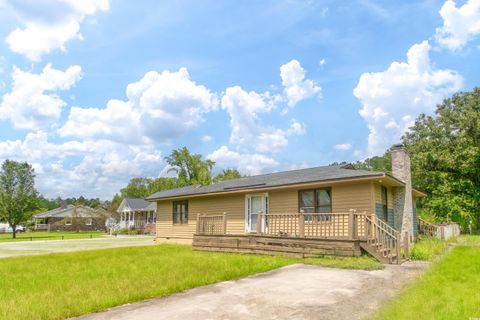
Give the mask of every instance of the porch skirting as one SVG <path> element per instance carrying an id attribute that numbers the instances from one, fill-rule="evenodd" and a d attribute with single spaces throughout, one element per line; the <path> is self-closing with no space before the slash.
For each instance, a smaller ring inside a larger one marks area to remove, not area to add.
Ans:
<path id="1" fill-rule="evenodd" d="M 299 258 L 329 255 L 334 256 L 361 256 L 360 240 L 332 239 L 304 238 L 298 238 L 271 236 L 250 234 L 244 235 L 233 235 L 229 234 L 219 235 L 196 235 L 193 236 L 192 246 L 194 250 L 227 252 L 242 253 L 250 253 L 272 255 L 281 255 Z"/>

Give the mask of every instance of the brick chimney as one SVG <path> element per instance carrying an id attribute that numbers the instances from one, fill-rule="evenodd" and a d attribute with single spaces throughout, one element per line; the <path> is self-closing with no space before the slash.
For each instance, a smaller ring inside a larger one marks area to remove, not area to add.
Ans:
<path id="1" fill-rule="evenodd" d="M 393 190 L 393 197 L 395 217 L 396 218 L 401 220 L 401 234 L 403 240 L 406 231 L 408 233 L 410 242 L 413 238 L 414 234 L 413 226 L 414 228 L 414 223 L 412 195 L 411 170 L 410 157 L 403 144 L 395 144 L 390 149 L 392 165 L 392 173 L 395 178 L 405 183 L 405 187 L 395 187 Z"/>

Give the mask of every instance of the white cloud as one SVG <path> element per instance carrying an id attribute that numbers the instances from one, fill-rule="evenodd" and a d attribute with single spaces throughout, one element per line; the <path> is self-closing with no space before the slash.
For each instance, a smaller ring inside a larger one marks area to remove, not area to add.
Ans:
<path id="1" fill-rule="evenodd" d="M 60 118 L 62 109 L 67 104 L 56 93 L 61 90 L 69 90 L 81 77 L 81 67 L 76 65 L 70 67 L 64 71 L 55 69 L 48 63 L 40 74 L 36 74 L 23 71 L 15 67 L 12 76 L 13 82 L 11 92 L 4 94 L 0 106 L 0 118 L 6 119 L 10 119 L 15 128 L 32 129 L 44 128 L 53 124 Z"/>
<path id="2" fill-rule="evenodd" d="M 294 59 L 280 67 L 280 76 L 282 80 L 282 84 L 284 87 L 284 92 L 288 101 L 288 107 L 294 107 L 298 103 L 303 100 L 311 97 L 321 92 L 320 86 L 316 85 L 314 81 L 305 78 L 305 71 L 298 61 Z"/>
<path id="3" fill-rule="evenodd" d="M 290 123 L 290 126 L 288 130 L 287 131 L 287 135 L 302 135 L 306 133 L 306 129 L 304 124 L 301 123 L 295 119 L 292 119 Z"/>
<path id="4" fill-rule="evenodd" d="M 201 137 L 201 141 L 205 143 L 209 143 L 209 142 L 213 141 L 213 137 L 209 135 L 205 135 Z"/>
<path id="5" fill-rule="evenodd" d="M 104 140 L 69 141 L 62 143 L 56 143 L 50 142 L 47 133 L 40 131 L 28 133 L 24 140 L 9 140 L 0 142 L 0 160 L 11 159 L 32 163 L 36 171 L 36 181 L 39 191 L 48 197 L 67 196 L 76 196 L 83 195 L 89 197 L 97 197 L 108 199 L 112 196 L 114 191 L 119 190 L 131 178 L 137 176 L 156 176 L 159 169 L 158 165 L 162 160 L 161 153 L 150 145 L 130 145 Z"/>
<path id="6" fill-rule="evenodd" d="M 252 148 L 257 152 L 263 153 L 278 152 L 287 146 L 288 142 L 287 135 L 304 133 L 304 127 L 294 119 L 290 129 L 284 130 L 262 124 L 260 117 L 260 113 L 267 113 L 273 110 L 279 98 L 278 96 L 271 96 L 268 92 L 261 94 L 253 91 L 247 92 L 238 86 L 226 88 L 225 93 L 221 101 L 222 108 L 229 112 L 231 130 L 230 143 L 241 145 Z"/>
<path id="7" fill-rule="evenodd" d="M 274 159 L 261 154 L 255 153 L 251 154 L 247 153 L 241 153 L 231 150 L 226 146 L 222 146 L 206 157 L 214 161 L 215 161 L 218 166 L 226 168 L 231 167 L 236 167 L 242 174 L 253 175 L 257 175 L 262 173 L 268 170 L 270 171 L 275 168 L 280 164 Z"/>
<path id="8" fill-rule="evenodd" d="M 457 7 L 455 1 L 447 0 L 444 4 L 439 12 L 443 20 L 443 26 L 436 29 L 435 39 L 439 44 L 452 50 L 457 50 L 463 47 L 476 36 L 480 34 L 480 0 L 470 0 L 460 7 Z"/>
<path id="9" fill-rule="evenodd" d="M 326 62 L 325 58 L 323 58 L 319 61 L 319 65 L 322 66 L 326 63 Z"/>
<path id="10" fill-rule="evenodd" d="M 22 28 L 18 28 L 14 30 L 7 36 L 6 41 L 12 51 L 23 55 L 33 61 L 39 61 L 42 55 L 58 49 L 65 51 L 65 43 L 73 39 L 83 39 L 80 31 L 80 27 L 85 17 L 95 14 L 98 11 L 109 11 L 110 0 L 45 0 L 41 1 L 28 1 L 28 4 L 23 1 L 11 1 L 8 3 L 10 8 L 22 25 Z"/>
<path id="11" fill-rule="evenodd" d="M 105 108 L 84 108 L 76 107 L 72 108 L 67 121 L 59 130 L 60 135 L 84 138 L 101 138 L 116 141 L 126 141 L 130 142 L 147 140 L 165 142 L 180 136 L 204 121 L 203 114 L 217 109 L 218 103 L 216 96 L 205 87 L 197 84 L 190 79 L 187 69 L 182 68 L 177 72 L 165 71 L 161 73 L 150 71 L 139 81 L 128 85 L 126 91 L 128 101 L 110 100 Z"/>
<path id="12" fill-rule="evenodd" d="M 348 143 L 345 143 L 341 144 L 337 144 L 333 147 L 337 150 L 346 151 L 351 149 L 352 145 Z"/>
<path id="13" fill-rule="evenodd" d="M 423 112 L 429 113 L 433 111 L 436 104 L 441 102 L 445 98 L 461 89 L 463 81 L 462 77 L 454 71 L 445 69 L 434 69 L 430 62 L 429 56 L 430 44 L 425 41 L 411 47 L 407 54 L 407 62 L 394 62 L 384 72 L 368 73 L 362 74 L 356 87 L 353 92 L 363 105 L 360 114 L 367 122 L 370 132 L 368 140 L 368 151 L 369 155 L 382 153 L 389 147 L 400 139 L 402 134 L 412 125 L 417 115 Z"/>

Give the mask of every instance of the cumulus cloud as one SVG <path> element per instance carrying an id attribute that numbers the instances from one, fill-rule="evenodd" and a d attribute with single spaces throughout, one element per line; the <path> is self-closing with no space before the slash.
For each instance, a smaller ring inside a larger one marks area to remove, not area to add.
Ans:
<path id="1" fill-rule="evenodd" d="M 85 138 L 100 138 L 118 141 L 138 142 L 147 140 L 161 142 L 169 141 L 180 136 L 203 121 L 203 114 L 217 109 L 218 103 L 217 96 L 204 86 L 197 84 L 191 80 L 187 69 L 182 68 L 177 72 L 165 71 L 161 73 L 150 71 L 139 81 L 128 85 L 126 91 L 127 101 L 110 100 L 105 108 L 84 108 L 76 107 L 72 108 L 67 121 L 59 130 L 59 135 Z"/>
<path id="2" fill-rule="evenodd" d="M 480 34 L 480 0 L 469 0 L 463 5 L 458 7 L 454 0 L 447 0 L 444 4 L 439 12 L 443 20 L 443 26 L 436 29 L 435 39 L 440 45 L 453 50 L 457 50 L 462 48 L 471 40 Z"/>
<path id="3" fill-rule="evenodd" d="M 231 128 L 230 143 L 245 146 L 253 149 L 257 152 L 263 153 L 278 152 L 287 146 L 288 142 L 287 136 L 291 134 L 299 134 L 304 133 L 305 129 L 298 121 L 292 120 L 290 129 L 284 130 L 263 124 L 260 118 L 260 114 L 272 111 L 278 101 L 279 97 L 270 95 L 268 92 L 261 94 L 254 91 L 247 92 L 238 86 L 227 88 L 221 102 L 222 108 L 227 111 L 230 116 L 230 124 Z"/>
<path id="4" fill-rule="evenodd" d="M 434 69 L 430 62 L 429 54 L 430 46 L 427 40 L 412 46 L 407 53 L 407 62 L 394 62 L 384 72 L 368 73 L 362 74 L 356 87 L 353 92 L 363 105 L 360 114 L 367 122 L 370 131 L 368 139 L 368 151 L 369 155 L 382 153 L 393 143 L 397 142 L 401 136 L 413 123 L 418 114 L 424 112 L 429 113 L 433 111 L 436 104 L 440 103 L 444 98 L 461 89 L 463 81 L 462 77 L 454 71 L 446 69 Z"/>
<path id="5" fill-rule="evenodd" d="M 348 143 L 344 143 L 342 144 L 336 144 L 334 147 L 334 149 L 342 151 L 346 151 L 351 149 L 352 145 Z"/>
<path id="6" fill-rule="evenodd" d="M 81 67 L 76 65 L 70 67 L 64 71 L 55 69 L 48 63 L 40 74 L 36 74 L 23 71 L 15 67 L 12 76 L 13 83 L 11 91 L 3 95 L 0 107 L 0 118 L 6 119 L 10 119 L 15 128 L 30 129 L 37 129 L 47 127 L 55 123 L 60 118 L 62 109 L 67 104 L 57 95 L 57 91 L 68 90 L 81 78 Z"/>
<path id="7" fill-rule="evenodd" d="M 131 177 L 140 176 L 156 176 L 159 170 L 158 165 L 162 160 L 161 153 L 150 145 L 130 145 L 104 140 L 69 141 L 61 143 L 56 143 L 49 141 L 49 136 L 43 131 L 29 132 L 23 140 L 8 140 L 0 142 L 0 159 L 13 159 L 21 161 L 27 161 L 33 164 L 37 175 L 36 180 L 38 189 L 48 197 L 83 195 L 89 197 L 111 198 L 113 192 L 122 187 Z"/>
<path id="8" fill-rule="evenodd" d="M 110 0 L 54 0 L 28 1 L 18 0 L 16 1 L 8 1 L 7 4 L 22 25 L 22 27 L 14 30 L 7 36 L 6 41 L 12 51 L 23 55 L 33 61 L 39 61 L 42 55 L 58 49 L 65 51 L 65 43 L 73 39 L 83 39 L 79 29 L 85 17 L 93 15 L 99 11 L 109 11 Z"/>
<path id="9" fill-rule="evenodd" d="M 213 137 L 209 135 L 205 135 L 201 137 L 201 141 L 205 143 L 209 143 L 209 142 L 213 141 Z"/>
<path id="10" fill-rule="evenodd" d="M 287 99 L 289 107 L 293 107 L 301 101 L 305 99 L 309 98 L 321 92 L 321 87 L 315 84 L 315 82 L 309 79 L 306 79 L 306 73 L 304 69 L 298 61 L 294 59 L 280 67 L 280 75 L 284 89 L 284 93 Z"/>
<path id="11" fill-rule="evenodd" d="M 236 151 L 231 150 L 226 146 L 222 146 L 206 157 L 214 161 L 215 161 L 218 166 L 226 168 L 231 167 L 235 167 L 243 174 L 251 175 L 255 175 L 263 173 L 267 168 L 270 172 L 274 168 L 279 166 L 279 163 L 274 159 L 264 155 L 256 153 L 251 154 L 247 153 L 240 153 Z"/>

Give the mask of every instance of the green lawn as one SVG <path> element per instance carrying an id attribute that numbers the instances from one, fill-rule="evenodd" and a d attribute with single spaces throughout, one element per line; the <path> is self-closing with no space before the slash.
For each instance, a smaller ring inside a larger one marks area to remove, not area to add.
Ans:
<path id="1" fill-rule="evenodd" d="M 61 319 L 101 310 L 114 306 L 148 298 L 163 296 L 195 287 L 225 280 L 238 278 L 284 266 L 298 260 L 281 257 L 195 252 L 189 246 L 173 245 L 158 245 L 146 247 L 133 247 L 36 256 L 0 259 L 0 319 Z"/>
<path id="2" fill-rule="evenodd" d="M 92 237 L 95 238 L 101 237 L 106 233 L 99 231 L 77 232 L 58 232 L 54 231 L 50 232 L 35 232 L 17 233 L 17 239 L 12 239 L 12 233 L 0 233 L 0 242 L 11 241 L 24 241 L 47 240 L 77 239 L 88 238 Z"/>
<path id="3" fill-rule="evenodd" d="M 275 256 L 246 255 L 192 251 L 191 246 L 175 245 L 158 245 L 154 246 L 122 248 L 0 259 L 0 319 L 60 319 L 98 311 L 114 306 L 149 298 L 163 296 L 195 287 L 266 271 L 294 263 L 305 263 L 332 267 L 377 269 L 383 266 L 371 258 L 365 256 L 354 258 L 322 258 L 298 259 Z"/>
<path id="4" fill-rule="evenodd" d="M 410 252 L 410 259 L 415 260 L 422 260 L 427 261 L 432 260 L 436 256 L 443 254 L 447 250 L 450 240 L 449 242 L 440 240 L 435 238 L 430 238 L 426 237 L 419 240 L 411 247 Z"/>
<path id="5" fill-rule="evenodd" d="M 475 319 L 480 318 L 480 245 L 480 236 L 460 237 L 459 243 L 476 243 L 476 245 L 460 245 L 452 250 L 449 254 L 439 260 L 419 279 L 406 287 L 376 314 L 373 319 L 452 319 Z"/>

